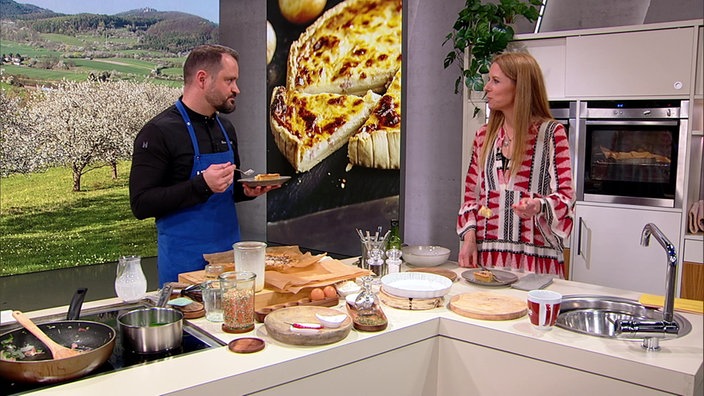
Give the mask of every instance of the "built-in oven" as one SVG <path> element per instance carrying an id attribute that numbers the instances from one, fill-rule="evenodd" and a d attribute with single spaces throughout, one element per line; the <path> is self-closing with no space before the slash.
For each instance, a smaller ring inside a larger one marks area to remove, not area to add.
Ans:
<path id="1" fill-rule="evenodd" d="M 626 101 L 593 101 L 579 102 L 571 111 L 570 118 L 576 120 L 577 127 L 570 139 L 578 149 L 575 170 L 577 199 L 581 201 L 598 202 L 681 208 L 683 200 L 686 137 L 688 122 L 689 102 L 685 100 L 630 100 Z"/>

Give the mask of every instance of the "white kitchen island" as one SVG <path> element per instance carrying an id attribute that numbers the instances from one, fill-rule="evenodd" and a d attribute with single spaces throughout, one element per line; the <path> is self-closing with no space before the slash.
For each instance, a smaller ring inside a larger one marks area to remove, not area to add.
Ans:
<path id="1" fill-rule="evenodd" d="M 344 340 L 330 345 L 310 347 L 283 344 L 269 337 L 263 324 L 258 324 L 252 332 L 234 335 L 222 332 L 219 325 L 200 319 L 190 321 L 225 342 L 241 337 L 254 336 L 266 340 L 265 350 L 250 354 L 235 354 L 225 346 L 98 376 L 47 389 L 46 395 L 94 395 L 127 394 L 131 396 L 168 394 L 181 395 L 245 394 L 272 395 L 482 395 L 619 394 L 623 395 L 678 394 L 699 396 L 704 393 L 704 319 L 702 315 L 680 313 L 692 323 L 691 333 L 677 339 L 661 341 L 661 351 L 653 352 L 644 351 L 639 340 L 617 340 L 588 336 L 558 328 L 545 332 L 533 328 L 527 317 L 505 321 L 486 321 L 467 318 L 450 311 L 446 306 L 424 311 L 399 310 L 381 304 L 390 323 L 386 330 L 374 333 L 352 331 Z M 583 294 L 615 296 L 638 300 L 639 293 L 556 279 L 547 289 L 567 295 Z M 527 292 L 509 288 L 487 288 L 471 284 L 460 278 L 445 298 L 446 304 L 452 295 L 482 290 L 525 299 Z M 113 303 L 115 299 L 84 304 L 88 307 Z M 466 270 L 445 264 L 459 274 Z M 35 312 L 32 316 L 46 315 L 49 310 Z M 345 311 L 342 301 L 337 308 Z"/>

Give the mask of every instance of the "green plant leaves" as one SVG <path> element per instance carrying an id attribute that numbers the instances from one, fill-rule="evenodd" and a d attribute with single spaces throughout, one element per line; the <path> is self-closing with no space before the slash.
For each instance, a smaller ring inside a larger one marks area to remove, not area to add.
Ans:
<path id="1" fill-rule="evenodd" d="M 447 54 L 444 60 L 444 67 L 447 68 L 456 63 L 462 72 L 455 83 L 455 93 L 459 93 L 460 84 L 464 79 L 464 85 L 473 91 L 482 91 L 484 87 L 484 75 L 488 73 L 492 58 L 497 54 L 503 52 L 513 39 L 515 33 L 511 24 L 515 22 L 516 17 L 521 16 L 532 22 L 538 19 L 542 0 L 501 0 L 499 4 L 488 3 L 483 5 L 481 0 L 467 0 L 463 9 L 459 11 L 457 19 L 453 25 L 452 31 L 447 35 L 443 45 L 451 41 L 454 49 Z M 464 68 L 464 52 L 469 54 L 468 69 Z M 479 109 L 475 107 L 474 116 L 478 113 Z"/>

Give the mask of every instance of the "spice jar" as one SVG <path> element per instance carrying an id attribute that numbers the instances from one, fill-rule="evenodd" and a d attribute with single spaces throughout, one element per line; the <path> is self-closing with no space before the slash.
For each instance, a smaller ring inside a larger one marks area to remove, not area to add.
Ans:
<path id="1" fill-rule="evenodd" d="M 222 297 L 223 319 L 222 330 L 229 333 L 243 333 L 253 330 L 255 317 L 254 310 L 254 300 L 256 275 L 252 272 L 242 271 L 233 271 L 222 273 L 219 277 Z"/>

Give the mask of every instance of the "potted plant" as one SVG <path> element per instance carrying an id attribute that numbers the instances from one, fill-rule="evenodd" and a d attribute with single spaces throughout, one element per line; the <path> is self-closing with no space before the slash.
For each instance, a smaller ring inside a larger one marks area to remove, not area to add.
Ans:
<path id="1" fill-rule="evenodd" d="M 443 46 L 450 40 L 453 45 L 452 51 L 448 53 L 444 61 L 444 67 L 447 68 L 456 63 L 461 71 L 455 83 L 455 93 L 459 93 L 462 80 L 468 89 L 479 92 L 484 90 L 484 75 L 488 73 L 494 55 L 503 52 L 514 37 L 514 30 L 511 25 L 517 16 L 521 16 L 532 22 L 539 18 L 539 7 L 543 4 L 542 0 L 501 0 L 497 4 L 491 3 L 482 4 L 482 0 L 466 0 L 465 7 L 461 9 L 451 31 L 446 37 Z M 481 110 L 475 105 L 473 117 Z M 465 52 L 467 56 L 467 64 L 465 69 Z"/>

